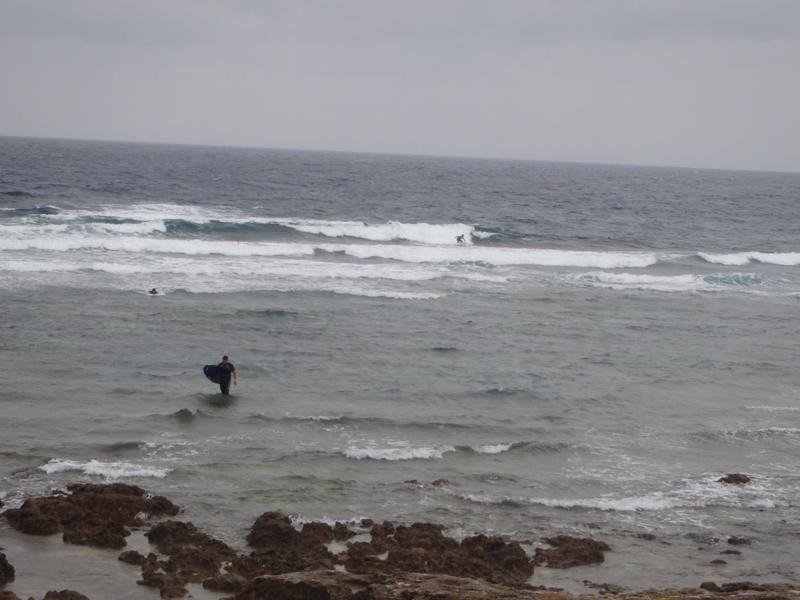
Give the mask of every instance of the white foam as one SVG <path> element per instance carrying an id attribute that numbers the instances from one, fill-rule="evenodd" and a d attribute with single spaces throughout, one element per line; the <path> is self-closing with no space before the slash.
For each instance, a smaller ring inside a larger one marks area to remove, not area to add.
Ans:
<path id="1" fill-rule="evenodd" d="M 698 253 L 698 257 L 705 261 L 710 263 L 731 266 L 740 266 L 745 265 L 751 262 L 755 262 L 785 266 L 796 266 L 800 265 L 800 252 L 776 253 L 754 252 L 746 252 L 726 254 L 720 254 Z"/>
<path id="2" fill-rule="evenodd" d="M 398 447 L 381 447 L 371 446 L 363 447 L 349 446 L 342 451 L 345 457 L 359 460 L 368 459 L 390 461 L 395 461 L 421 459 L 440 459 L 446 452 L 454 452 L 455 448 L 451 446 L 425 447 L 402 446 Z"/>
<path id="3" fill-rule="evenodd" d="M 96 249 L 137 253 L 146 252 L 197 255 L 256 256 L 293 256 L 312 255 L 315 247 L 305 244 L 269 243 L 249 243 L 230 241 L 193 240 L 181 239 L 164 239 L 140 237 L 127 237 L 65 236 L 66 237 L 18 238 L 5 238 L 0 241 L 0 250 L 27 250 L 32 249 L 61 252 L 85 249 Z"/>
<path id="4" fill-rule="evenodd" d="M 761 406 L 747 406 L 746 408 L 749 410 L 759 410 L 771 412 L 781 412 L 785 411 L 790 412 L 796 412 L 800 411 L 800 407 L 792 406 L 770 406 L 765 405 Z"/>
<path id="5" fill-rule="evenodd" d="M 63 211 L 54 215 L 36 215 L 36 219 L 44 219 L 63 223 L 77 218 L 98 217 L 133 220 L 141 223 L 94 223 L 82 225 L 89 231 L 101 231 L 139 233 L 166 232 L 165 220 L 182 220 L 198 224 L 205 224 L 215 221 L 236 224 L 275 224 L 291 228 L 301 232 L 322 235 L 328 237 L 354 237 L 374 241 L 405 240 L 425 244 L 457 244 L 456 237 L 463 235 L 465 245 L 470 245 L 472 236 L 489 237 L 494 234 L 482 232 L 476 234 L 474 226 L 460 223 L 433 224 L 424 222 L 408 223 L 393 221 L 382 223 L 366 223 L 358 221 L 255 217 L 232 209 L 218 210 L 190 206 L 160 203 L 129 206 L 106 206 L 91 210 L 79 210 Z M 59 227 L 75 227 L 71 224 Z"/>
<path id="6" fill-rule="evenodd" d="M 505 504 L 536 505 L 564 509 L 577 509 L 622 512 L 657 511 L 718 506 L 774 508 L 778 503 L 774 491 L 761 483 L 743 488 L 727 486 L 717 481 L 718 473 L 701 478 L 682 481 L 679 486 L 672 489 L 622 497 L 609 495 L 589 498 L 559 498 L 516 496 L 494 496 L 490 494 L 476 494 L 456 495 L 471 502 L 490 505 Z"/>
<path id="7" fill-rule="evenodd" d="M 569 281 L 583 285 L 602 287 L 621 290 L 634 289 L 669 292 L 696 291 L 710 287 L 701 276 L 692 274 L 669 276 L 662 276 L 643 274 L 608 272 L 601 271 L 587 273 L 571 274 L 564 277 Z"/>
<path id="8" fill-rule="evenodd" d="M 482 445 L 475 449 L 477 453 L 486 454 L 497 454 L 505 452 L 511 449 L 512 445 L 511 443 L 498 443 L 500 444 L 486 445 Z"/>
<path id="9" fill-rule="evenodd" d="M 374 241 L 381 241 L 404 240 L 425 244 L 437 245 L 446 244 L 452 245 L 457 244 L 456 237 L 463 235 L 465 245 L 471 244 L 471 238 L 475 230 L 473 226 L 458 223 L 452 224 L 406 223 L 394 221 L 381 224 L 370 224 L 353 221 L 338 221 L 275 219 L 273 220 L 258 220 L 262 222 L 280 224 L 302 232 L 323 235 L 327 237 L 354 237 Z"/>
<path id="10" fill-rule="evenodd" d="M 50 474 L 75 471 L 90 475 L 101 476 L 112 479 L 127 477 L 141 477 L 164 478 L 171 470 L 152 467 L 122 462 L 101 462 L 93 459 L 85 462 L 62 459 L 52 459 L 38 469 Z"/>

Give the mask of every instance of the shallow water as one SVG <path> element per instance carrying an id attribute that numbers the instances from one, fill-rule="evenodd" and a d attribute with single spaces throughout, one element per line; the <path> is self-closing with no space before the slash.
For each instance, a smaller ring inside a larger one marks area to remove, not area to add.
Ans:
<path id="1" fill-rule="evenodd" d="M 260 512 L 280 509 L 301 518 L 422 520 L 446 523 L 454 536 L 487 530 L 529 542 L 558 532 L 595 536 L 613 546 L 603 566 L 560 572 L 538 568 L 531 583 L 556 584 L 581 591 L 583 578 L 634 587 L 695 585 L 704 579 L 796 582 L 800 433 L 800 379 L 796 367 L 800 289 L 800 175 L 51 141 L 1 138 L 0 157 L 0 357 L 9 368 L 0 373 L 0 499 L 10 505 L 73 480 L 123 480 L 141 485 L 184 505 L 187 519 L 237 545 Z M 242 378 L 230 397 L 219 396 L 200 368 L 229 353 Z M 711 565 L 732 534 L 753 539 L 722 567 Z M 753 485 L 731 488 L 715 481 L 727 471 L 753 475 Z M 635 537 L 654 532 L 656 542 Z"/>

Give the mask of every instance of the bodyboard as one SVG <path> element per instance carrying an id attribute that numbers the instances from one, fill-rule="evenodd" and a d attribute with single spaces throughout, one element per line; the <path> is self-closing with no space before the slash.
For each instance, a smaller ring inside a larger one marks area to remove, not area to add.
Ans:
<path id="1" fill-rule="evenodd" d="M 205 375 L 208 379 L 214 383 L 219 383 L 219 369 L 217 365 L 207 365 L 203 367 L 203 371 Z"/>

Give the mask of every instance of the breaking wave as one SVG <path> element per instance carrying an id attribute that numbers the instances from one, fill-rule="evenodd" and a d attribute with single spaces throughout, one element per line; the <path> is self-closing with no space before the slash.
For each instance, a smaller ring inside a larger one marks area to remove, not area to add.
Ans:
<path id="1" fill-rule="evenodd" d="M 99 476 L 111 479 L 130 477 L 164 478 L 172 470 L 122 462 L 103 462 L 93 459 L 85 462 L 63 459 L 52 459 L 38 468 L 46 473 L 51 474 L 67 472 L 79 472 L 86 475 Z"/>
<path id="2" fill-rule="evenodd" d="M 353 445 L 345 448 L 342 453 L 345 457 L 358 460 L 370 459 L 375 460 L 392 461 L 436 459 L 442 458 L 445 453 L 451 452 L 455 452 L 456 448 L 449 446 L 394 446 L 380 447 L 372 445 L 368 445 L 363 447 Z"/>
<path id="3" fill-rule="evenodd" d="M 753 251 L 751 252 L 746 252 L 726 254 L 720 254 L 698 253 L 697 256 L 708 263 L 730 266 L 741 266 L 746 265 L 752 262 L 785 266 L 796 266 L 800 265 L 800 252 L 772 253 Z"/>

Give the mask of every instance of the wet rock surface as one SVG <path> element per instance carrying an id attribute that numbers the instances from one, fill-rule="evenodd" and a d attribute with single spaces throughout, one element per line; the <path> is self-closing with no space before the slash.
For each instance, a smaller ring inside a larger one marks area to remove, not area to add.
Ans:
<path id="1" fill-rule="evenodd" d="M 718 482 L 729 484 L 738 485 L 743 485 L 749 483 L 752 479 L 747 475 L 739 473 L 731 473 L 718 479 Z"/>
<path id="2" fill-rule="evenodd" d="M 15 576 L 15 569 L 8 561 L 5 554 L 2 552 L 0 552 L 0 587 L 14 580 Z"/>
<path id="3" fill-rule="evenodd" d="M 430 575 L 415 573 L 407 573 L 395 576 L 384 574 L 354 574 L 335 571 L 312 571 L 256 578 L 241 592 L 224 600 L 458 600 L 519 600 L 536 598 L 531 591 L 497 585 L 480 580 L 442 575 Z"/>
<path id="4" fill-rule="evenodd" d="M 523 585 L 533 573 L 533 563 L 518 543 L 505 541 L 499 537 L 475 536 L 466 538 L 459 542 L 444 535 L 442 526 L 424 523 L 415 523 L 409 526 L 396 526 L 388 522 L 373 526 L 371 530 L 372 540 L 368 543 L 363 542 L 350 544 L 343 560 L 347 571 L 354 573 L 375 573 L 394 574 L 408 572 L 453 575 L 482 579 L 489 582 L 510 585 Z"/>
<path id="5" fill-rule="evenodd" d="M 545 565 L 550 568 L 556 568 L 563 569 L 578 566 L 602 563 L 605 559 L 604 552 L 612 550 L 607 543 L 587 538 L 579 538 L 562 535 L 542 539 L 544 542 L 553 547 L 549 549 L 537 549 L 534 558 L 534 564 L 539 565 Z"/>
<path id="6" fill-rule="evenodd" d="M 305 523 L 299 530 L 286 515 L 270 511 L 257 518 L 246 537 L 251 550 L 241 552 L 199 530 L 190 522 L 167 520 L 154 523 L 145 534 L 156 551 L 145 555 L 132 549 L 118 555 L 119 560 L 142 570 L 138 584 L 158 590 L 162 598 L 188 597 L 187 583 L 200 583 L 207 590 L 228 594 L 228 600 L 489 600 L 576 600 L 557 589 L 528 586 L 535 563 L 557 568 L 602 563 L 609 546 L 602 541 L 560 535 L 542 540 L 552 548 L 538 549 L 532 560 L 518 543 L 495 536 L 475 535 L 459 541 L 444 535 L 444 526 L 428 523 L 400 524 L 362 520 L 355 531 L 347 524 Z M 30 499 L 7 519 L 19 530 L 40 534 L 44 531 L 63 532 L 65 540 L 98 540 L 105 547 L 106 537 L 126 537 L 129 527 L 145 527 L 149 517 L 174 516 L 179 510 L 167 499 L 149 496 L 141 489 L 120 484 L 101 485 L 79 484 L 45 498 Z M 737 596 L 751 600 L 800 600 L 800 590 L 784 585 L 770 585 L 747 582 L 722 583 L 704 582 L 697 590 L 666 590 L 632 593 L 614 584 L 586 581 L 585 586 L 604 597 L 625 600 L 679 600 Z M 347 542 L 345 551 L 334 557 L 326 546 L 335 540 L 344 541 L 369 528 L 370 541 Z M 49 591 L 44 600 L 89 600 L 77 591 Z M 13 578 L 13 568 L 0 552 L 0 575 Z M 16 593 L 0 591 L 0 600 L 18 600 Z"/>
<path id="7" fill-rule="evenodd" d="M 123 484 L 98 485 L 85 483 L 69 485 L 67 489 L 69 493 L 59 491 L 48 497 L 27 499 L 19 509 L 9 509 L 4 514 L 10 525 L 20 532 L 35 535 L 51 535 L 63 531 L 63 540 L 68 543 L 118 549 L 126 545 L 125 539 L 130 533 L 129 527 L 142 526 L 144 522 L 140 515 L 153 516 L 176 515 L 179 509 L 167 499 L 159 496 L 149 496 L 139 487 Z"/>
<path id="8" fill-rule="evenodd" d="M 62 590 L 60 591 L 49 591 L 44 595 L 44 600 L 90 600 L 87 596 L 72 590 Z"/>

